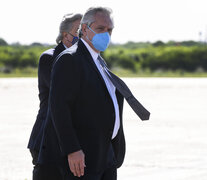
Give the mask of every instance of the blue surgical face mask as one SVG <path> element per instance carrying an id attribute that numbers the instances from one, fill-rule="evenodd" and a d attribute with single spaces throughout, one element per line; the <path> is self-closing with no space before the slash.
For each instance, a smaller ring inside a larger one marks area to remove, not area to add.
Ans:
<path id="1" fill-rule="evenodd" d="M 106 50 L 106 49 L 110 43 L 110 36 L 108 32 L 101 33 L 97 33 L 88 26 L 89 29 L 95 34 L 92 39 L 91 42 L 95 48 L 96 49 L 99 51 L 103 51 Z M 86 38 L 90 41 L 87 35 Z"/>
<path id="2" fill-rule="evenodd" d="M 70 34 L 73 38 L 72 42 L 69 42 L 73 45 L 80 39 L 76 36 L 75 36 L 68 32 L 68 34 Z"/>

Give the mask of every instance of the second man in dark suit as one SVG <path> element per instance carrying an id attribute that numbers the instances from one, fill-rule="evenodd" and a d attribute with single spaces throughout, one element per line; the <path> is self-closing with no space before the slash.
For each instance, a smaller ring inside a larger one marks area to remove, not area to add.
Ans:
<path id="1" fill-rule="evenodd" d="M 64 50 L 72 46 L 78 39 L 78 30 L 82 16 L 81 14 L 68 14 L 64 16 L 59 28 L 59 34 L 56 40 L 58 45 L 53 49 L 50 49 L 44 52 L 41 56 L 39 61 L 38 72 L 38 84 L 39 92 L 40 106 L 35 124 L 34 124 L 32 132 L 29 141 L 28 148 L 30 149 L 33 159 L 34 168 L 33 173 L 33 180 L 42 180 L 49 179 L 51 180 L 60 179 L 61 175 L 57 166 L 51 165 L 41 165 L 37 163 L 39 152 L 40 145 L 43 133 L 44 126 L 46 118 L 48 106 L 48 102 L 50 85 L 50 79 L 52 66 L 56 57 Z"/>

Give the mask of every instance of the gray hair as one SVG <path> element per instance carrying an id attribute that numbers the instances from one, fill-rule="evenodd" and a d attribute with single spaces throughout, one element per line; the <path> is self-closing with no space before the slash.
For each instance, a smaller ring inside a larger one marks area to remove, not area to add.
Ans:
<path id="1" fill-rule="evenodd" d="M 89 27 L 94 21 L 95 23 L 95 17 L 96 13 L 101 12 L 109 16 L 110 17 L 111 17 L 113 23 L 113 19 L 111 15 L 112 14 L 112 10 L 110 8 L 102 7 L 92 7 L 90 8 L 89 8 L 83 16 L 81 22 L 81 28 L 83 24 L 87 24 Z M 82 31 L 80 27 L 79 32 L 79 36 L 81 37 L 82 35 Z"/>
<path id="2" fill-rule="evenodd" d="M 57 44 L 61 42 L 60 41 L 64 40 L 63 39 L 63 32 L 68 32 L 72 29 L 73 25 L 73 22 L 82 18 L 82 14 L 75 14 L 72 13 L 64 15 L 59 27 L 59 34 L 57 38 L 56 39 Z"/>

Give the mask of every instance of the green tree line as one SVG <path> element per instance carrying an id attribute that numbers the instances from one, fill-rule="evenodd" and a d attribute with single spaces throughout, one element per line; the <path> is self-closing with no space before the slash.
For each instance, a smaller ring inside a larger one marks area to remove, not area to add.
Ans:
<path id="1" fill-rule="evenodd" d="M 188 72 L 193 72 L 198 71 L 207 72 L 207 45 L 203 43 L 191 41 L 177 42 L 171 41 L 167 43 L 163 43 L 162 41 L 158 41 L 154 43 L 144 42 L 137 43 L 133 42 L 129 42 L 125 44 L 111 44 L 106 51 L 102 53 L 102 55 L 111 69 L 126 69 L 134 73 L 145 70 L 152 72 L 157 71 L 175 71 L 180 70 Z M 10 73 L 16 69 L 21 70 L 27 68 L 32 68 L 37 69 L 39 57 L 45 50 L 55 46 L 46 46 L 39 43 L 34 43 L 28 46 L 17 44 L 19 43 L 10 45 L 7 42 L 0 38 L 0 73 Z"/>
<path id="2" fill-rule="evenodd" d="M 116 67 L 126 68 L 131 70 L 135 72 L 140 70 L 147 69 L 153 72 L 154 71 L 162 70 L 165 71 L 171 71 L 182 70 L 188 72 L 202 71 L 207 72 L 207 46 L 203 45 L 195 45 L 191 46 L 181 45 L 169 45 L 155 46 L 152 44 L 147 47 L 133 48 L 126 48 L 126 46 L 109 48 L 109 50 L 104 53 L 105 58 L 110 66 L 111 68 Z"/>

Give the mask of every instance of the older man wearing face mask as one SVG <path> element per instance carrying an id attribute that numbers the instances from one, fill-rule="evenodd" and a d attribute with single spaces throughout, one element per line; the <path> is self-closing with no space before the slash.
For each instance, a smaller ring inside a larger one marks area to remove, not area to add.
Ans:
<path id="1" fill-rule="evenodd" d="M 32 132 L 29 141 L 28 148 L 29 148 L 33 158 L 34 169 L 33 172 L 33 180 L 51 179 L 50 180 L 56 179 L 60 179 L 60 175 L 59 168 L 53 165 L 41 165 L 37 163 L 39 151 L 45 122 L 47 113 L 48 106 L 48 102 L 50 86 L 50 80 L 52 65 L 56 57 L 65 49 L 70 47 L 77 42 L 78 38 L 78 31 L 80 23 L 82 16 L 81 14 L 66 14 L 63 18 L 59 28 L 59 34 L 56 40 L 58 45 L 53 49 L 50 49 L 44 52 L 40 57 L 38 69 L 38 82 L 39 92 L 40 106 L 35 124 L 34 124 Z"/>
<path id="2" fill-rule="evenodd" d="M 49 111 L 42 144 L 39 161 L 41 163 L 57 163 L 61 164 L 62 170 L 66 180 L 75 180 L 79 179 L 86 180 L 117 180 L 117 168 L 121 166 L 123 162 L 125 154 L 125 141 L 122 120 L 123 100 L 124 96 L 133 109 L 143 121 L 149 119 L 149 113 L 134 97 L 123 81 L 110 72 L 100 54 L 100 52 L 105 50 L 108 46 L 110 42 L 110 38 L 114 27 L 110 9 L 101 7 L 87 9 L 81 21 L 81 38 L 76 45 L 60 54 L 59 58 L 54 65 L 51 82 L 51 88 L 49 102 Z"/>

